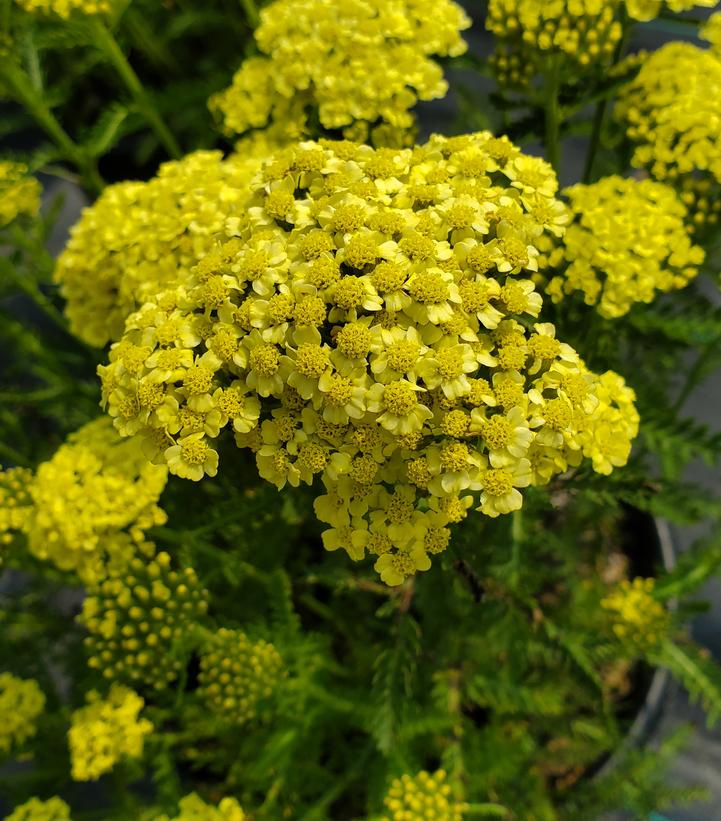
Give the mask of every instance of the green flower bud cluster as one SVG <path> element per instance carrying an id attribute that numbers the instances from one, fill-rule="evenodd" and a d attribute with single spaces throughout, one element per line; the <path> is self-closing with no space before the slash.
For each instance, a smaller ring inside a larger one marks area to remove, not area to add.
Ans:
<path id="1" fill-rule="evenodd" d="M 273 645 L 263 640 L 253 641 L 240 631 L 220 628 L 215 635 L 208 650 L 200 658 L 199 695 L 211 711 L 235 723 L 242 724 L 254 718 L 260 701 L 271 696 L 283 674 L 283 660 Z"/>
<path id="2" fill-rule="evenodd" d="M 184 662 L 173 654 L 173 648 L 190 626 L 203 616 L 207 609 L 207 595 L 192 568 L 177 570 L 171 569 L 171 557 L 162 551 L 152 559 L 133 558 L 126 570 L 111 570 L 108 577 L 89 589 L 80 619 L 90 633 L 85 642 L 89 657 L 89 666 L 100 670 L 107 679 L 149 683 L 160 689 L 176 678 Z"/>

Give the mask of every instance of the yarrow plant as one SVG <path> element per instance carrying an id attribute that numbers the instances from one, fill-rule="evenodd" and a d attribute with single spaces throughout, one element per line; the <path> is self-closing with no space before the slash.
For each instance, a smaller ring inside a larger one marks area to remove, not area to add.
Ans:
<path id="1" fill-rule="evenodd" d="M 640 819 L 700 793 L 670 785 L 664 770 L 682 739 L 644 750 L 631 724 L 671 672 L 714 722 L 721 718 L 721 670 L 687 630 L 699 587 L 721 568 L 720 499 L 685 478 L 697 458 L 718 471 L 721 437 L 689 413 L 686 401 L 721 363 L 721 312 L 717 305 L 721 195 L 715 86 L 721 76 L 721 14 L 705 19 L 689 0 L 498 0 L 462 7 L 451 0 L 242 0 L 234 9 L 197 1 L 17 0 L 0 15 L 0 85 L 19 144 L 38 146 L 0 159 L 0 332 L 6 353 L 0 397 L 0 814 L 16 821 L 246 821 L 384 821 L 596 818 L 616 809 Z M 673 564 L 666 521 L 704 526 L 707 533 Z M 683 37 L 643 53 L 660 27 Z M 83 202 L 65 239 L 64 199 Z"/>

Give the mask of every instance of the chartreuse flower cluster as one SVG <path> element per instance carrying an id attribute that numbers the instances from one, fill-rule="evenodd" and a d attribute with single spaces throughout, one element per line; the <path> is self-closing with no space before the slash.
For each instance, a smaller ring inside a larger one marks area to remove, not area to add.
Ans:
<path id="1" fill-rule="evenodd" d="M 179 813 L 171 818 L 166 815 L 159 816 L 153 821 L 245 821 L 246 816 L 236 799 L 229 797 L 223 798 L 216 807 L 208 804 L 200 798 L 197 794 L 193 793 L 183 798 L 179 803 Z"/>
<path id="2" fill-rule="evenodd" d="M 100 368 L 104 400 L 122 435 L 139 434 L 171 472 L 194 481 L 217 472 L 219 457 L 212 443 L 225 427 L 233 431 L 237 445 L 253 449 L 260 475 L 280 488 L 320 479 L 326 490 L 315 502 L 316 516 L 331 527 L 322 535 L 326 549 L 344 548 L 355 561 L 371 552 L 383 579 L 393 585 L 431 564 L 429 556 L 447 548 L 450 524 L 461 521 L 474 503 L 489 517 L 510 512 L 523 504 L 519 488 L 542 483 L 588 456 L 606 472 L 625 461 L 638 424 L 631 391 L 615 376 L 605 389 L 569 346 L 556 339 L 553 325 L 536 322 L 543 301 L 523 272 L 535 272 L 539 236 L 560 234 L 567 219 L 552 168 L 541 159 L 525 156 L 507 139 L 483 133 L 449 139 L 438 137 L 411 150 L 374 149 L 350 143 L 302 143 L 264 166 L 245 215 L 228 219 L 229 241 L 200 262 L 183 284 L 164 293 L 129 317 L 124 338 L 111 349 L 110 364 Z"/>
<path id="3" fill-rule="evenodd" d="M 258 703 L 272 694 L 280 679 L 283 671 L 283 661 L 273 645 L 263 640 L 253 642 L 241 631 L 220 628 L 213 636 L 210 647 L 201 655 L 198 694 L 210 710 L 227 721 L 239 724 L 247 722 L 255 716 Z"/>
<path id="4" fill-rule="evenodd" d="M 464 813 L 464 804 L 455 800 L 450 786 L 446 780 L 445 770 L 439 770 L 431 774 L 423 770 L 415 776 L 404 775 L 393 781 L 384 800 L 388 812 L 383 821 L 461 821 Z"/>
<path id="5" fill-rule="evenodd" d="M 714 50 L 706 50 L 685 42 L 671 42 L 648 55 L 635 79 L 621 89 L 616 108 L 617 114 L 625 124 L 628 136 L 636 145 L 632 160 L 634 166 L 647 169 L 655 179 L 675 181 L 687 174 L 698 173 L 721 183 L 721 144 L 718 139 L 717 123 L 721 117 L 721 60 Z"/>
<path id="6" fill-rule="evenodd" d="M 248 195 L 248 184 L 260 164 L 254 153 L 262 153 L 263 145 L 248 153 L 234 155 L 225 161 L 218 151 L 198 151 L 180 160 L 163 164 L 156 177 L 147 182 L 124 182 L 107 187 L 96 202 L 86 209 L 71 231 L 70 240 L 58 260 L 54 276 L 67 303 L 65 309 L 72 331 L 87 343 L 99 347 L 120 337 L 126 316 L 163 287 L 180 280 L 200 258 L 214 247 L 214 239 L 227 217 L 240 211 Z"/>
<path id="7" fill-rule="evenodd" d="M 415 121 L 410 111 L 418 99 L 428 100 L 444 96 L 447 89 L 441 67 L 431 57 L 460 55 L 467 47 L 459 33 L 472 23 L 459 5 L 448 0 L 276 0 L 261 10 L 261 22 L 254 35 L 261 54 L 242 63 L 229 88 L 211 98 L 211 107 L 220 113 L 227 133 L 242 134 L 252 129 L 267 128 L 278 141 L 296 139 L 308 133 L 308 110 L 316 111 L 321 126 L 328 130 L 342 130 L 354 139 L 365 140 L 373 126 L 381 126 L 375 140 L 391 139 L 394 134 L 412 129 Z"/>
<path id="8" fill-rule="evenodd" d="M 687 227 L 690 233 L 696 235 L 702 235 L 715 229 L 721 216 L 721 188 L 718 183 L 708 178 L 703 179 L 687 176 L 682 179 L 679 192 L 682 200 L 687 207 L 688 215 Z"/>
<path id="9" fill-rule="evenodd" d="M 20 216 L 28 216 L 33 217 L 38 214 L 40 207 L 41 186 L 36 178 L 28 175 L 28 167 L 22 163 L 3 160 L 0 164 L 0 228 L 4 227 Z"/>
<path id="10" fill-rule="evenodd" d="M 70 750 L 72 778 L 77 781 L 91 781 L 110 771 L 118 761 L 142 757 L 145 737 L 153 731 L 152 722 L 138 716 L 144 705 L 144 699 L 124 686 L 113 684 L 107 698 L 102 698 L 95 690 L 88 694 L 88 704 L 73 713 L 68 738 Z"/>
<path id="11" fill-rule="evenodd" d="M 61 569 L 71 571 L 87 582 L 103 576 L 109 564 L 124 565 L 136 552 L 146 529 L 166 521 L 166 516 L 156 503 L 166 483 L 167 471 L 165 467 L 149 464 L 138 442 L 123 440 L 104 416 L 73 433 L 48 461 L 41 464 L 34 475 L 17 469 L 6 472 L 0 485 L 0 500 L 3 504 L 0 522 L 5 540 L 11 537 L 11 530 L 16 528 L 26 535 L 29 552 L 40 559 L 51 562 Z"/>
<path id="12" fill-rule="evenodd" d="M 636 20 L 643 21 L 648 21 L 656 17 L 665 9 L 675 13 L 687 11 L 696 7 L 702 7 L 713 8 L 717 4 L 716 0 L 625 0 L 625 4 L 630 17 Z"/>
<path id="13" fill-rule="evenodd" d="M 612 628 L 618 638 L 634 647 L 653 647 L 666 635 L 670 621 L 669 613 L 653 595 L 655 582 L 653 578 L 636 577 L 632 580 L 623 580 L 616 589 L 601 601 L 602 607 L 608 611 L 614 622 Z"/>
<path id="14" fill-rule="evenodd" d="M 5 821 L 71 821 L 70 808 L 63 800 L 58 797 L 53 797 L 45 801 L 36 798 L 32 798 L 16 808 L 6 817 Z"/>
<path id="15" fill-rule="evenodd" d="M 581 292 L 587 305 L 595 305 L 602 316 L 613 319 L 626 314 L 635 302 L 651 303 L 657 293 L 682 288 L 698 274 L 698 267 L 704 260 L 704 250 L 690 241 L 686 223 L 687 209 L 673 188 L 658 182 L 610 176 L 590 185 L 575 185 L 565 190 L 574 219 L 555 251 L 549 255 L 549 265 L 562 271 L 550 280 L 546 290 L 556 302 L 571 293 Z"/>
<path id="16" fill-rule="evenodd" d="M 497 41 L 491 64 L 500 83 L 511 85 L 524 85 L 551 60 L 560 61 L 563 72 L 573 72 L 604 60 L 611 56 L 622 36 L 622 26 L 615 16 L 622 0 L 490 0 L 486 26 L 495 36 Z"/>
<path id="17" fill-rule="evenodd" d="M 106 679 L 163 688 L 174 679 L 186 661 L 176 647 L 187 631 L 202 618 L 207 609 L 207 595 L 192 568 L 176 570 L 171 567 L 171 557 L 162 551 L 151 560 L 137 555 L 126 568 L 111 568 L 108 577 L 89 587 L 79 619 L 89 632 L 85 642 L 90 667 L 99 670 Z"/>
<path id="18" fill-rule="evenodd" d="M 109 14 L 118 0 L 16 0 L 17 4 L 27 12 L 47 15 L 54 14 L 66 19 L 70 18 L 72 14 L 89 15 L 104 15 Z"/>
<path id="19" fill-rule="evenodd" d="M 9 673 L 0 673 L 0 714 L 3 719 L 0 725 L 0 755 L 7 754 L 12 750 L 20 748 L 26 741 L 34 736 L 37 728 L 36 723 L 45 706 L 45 697 L 36 681 L 29 679 L 21 679 Z"/>

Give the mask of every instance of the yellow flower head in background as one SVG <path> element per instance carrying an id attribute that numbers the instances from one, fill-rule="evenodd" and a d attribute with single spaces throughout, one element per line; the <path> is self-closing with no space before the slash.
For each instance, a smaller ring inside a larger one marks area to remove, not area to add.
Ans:
<path id="1" fill-rule="evenodd" d="M 18 467 L 0 471 L 0 545 L 6 545 L 12 542 L 16 533 L 25 529 L 32 514 L 32 498 L 30 494 L 30 488 L 33 478 L 33 473 L 30 469 Z M 0 551 L 0 565 L 2 562 L 2 555 Z"/>
<path id="2" fill-rule="evenodd" d="M 0 715 L 2 719 L 0 726 L 0 753 L 6 754 L 22 745 L 35 734 L 37 727 L 36 723 L 45 706 L 45 697 L 36 681 L 21 679 L 9 673 L 0 673 Z"/>
<path id="3" fill-rule="evenodd" d="M 249 182 L 259 166 L 258 155 L 265 152 L 261 142 L 224 161 L 218 151 L 197 151 L 180 160 L 163 164 L 156 177 L 147 182 L 124 182 L 109 186 L 94 204 L 87 208 L 71 231 L 70 241 L 58 259 L 54 276 L 67 303 L 65 309 L 73 333 L 90 345 L 101 346 L 120 337 L 126 316 L 163 287 L 175 283 L 206 253 L 214 247 L 214 239 L 228 216 L 240 212 L 248 194 Z"/>
<path id="4" fill-rule="evenodd" d="M 161 690 L 176 678 L 183 663 L 175 647 L 191 626 L 201 620 L 207 609 L 207 595 L 192 568 L 176 570 L 171 567 L 171 557 L 162 552 L 149 559 L 139 554 L 123 568 L 111 568 L 107 577 L 89 586 L 79 621 L 85 626 L 89 634 L 84 640 L 90 667 L 100 671 L 108 680 L 149 685 Z M 145 553 L 151 552 L 154 546 L 148 545 Z"/>
<path id="5" fill-rule="evenodd" d="M 229 88 L 210 99 L 211 108 L 220 112 L 226 132 L 238 134 L 270 125 L 272 134 L 278 139 L 294 140 L 307 133 L 306 108 L 316 109 L 323 129 L 350 129 L 345 136 L 365 141 L 370 127 L 383 123 L 401 132 L 412 128 L 415 120 L 410 111 L 418 99 L 427 100 L 445 96 L 447 87 L 441 67 L 431 57 L 460 55 L 467 48 L 459 33 L 472 23 L 460 6 L 449 0 L 275 0 L 261 11 L 261 22 L 254 35 L 261 54 L 242 63 Z"/>
<path id="6" fill-rule="evenodd" d="M 235 798 L 230 797 L 222 798 L 216 807 L 206 804 L 197 794 L 193 793 L 179 800 L 179 813 L 171 818 L 166 815 L 157 816 L 153 821 L 245 821 L 246 816 Z"/>
<path id="7" fill-rule="evenodd" d="M 36 798 L 32 798 L 23 804 L 18 806 L 6 817 L 5 821 L 71 821 L 70 808 L 63 800 L 58 797 L 53 797 L 45 801 Z"/>
<path id="8" fill-rule="evenodd" d="M 37 216 L 40 208 L 41 186 L 36 178 L 28 175 L 28 167 L 22 163 L 7 161 L 0 161 L 0 229 L 12 222 L 20 216 Z"/>
<path id="9" fill-rule="evenodd" d="M 499 83 L 511 85 L 524 85 L 550 60 L 560 60 L 563 72 L 575 72 L 610 58 L 622 35 L 622 26 L 615 16 L 622 0 L 516 0 L 490 0 L 486 26 L 496 37 L 495 49 L 491 61 Z"/>
<path id="10" fill-rule="evenodd" d="M 423 770 L 415 776 L 404 775 L 393 781 L 384 799 L 387 812 L 382 821 L 462 821 L 465 805 L 455 800 L 450 786 L 446 780 L 445 770 L 439 770 L 431 774 Z"/>
<path id="11" fill-rule="evenodd" d="M 71 727 L 68 733 L 73 779 L 77 781 L 91 781 L 110 771 L 118 761 L 142 756 L 145 737 L 154 730 L 151 722 L 138 716 L 144 705 L 144 700 L 134 692 L 114 683 L 107 697 L 103 699 L 95 690 L 88 694 L 88 704 L 73 713 Z"/>
<path id="12" fill-rule="evenodd" d="M 55 14 L 67 20 L 72 14 L 91 15 L 108 15 L 118 0 L 16 0 L 17 4 L 27 12 L 46 15 Z"/>
<path id="13" fill-rule="evenodd" d="M 647 55 L 636 78 L 621 89 L 615 113 L 625 124 L 628 137 L 636 144 L 632 162 L 635 167 L 646 168 L 655 179 L 674 181 L 685 175 L 697 172 L 707 175 L 717 182 L 721 182 L 721 142 L 718 138 L 718 124 L 721 120 L 721 60 L 713 50 L 705 50 L 687 42 L 672 42 Z"/>
<path id="14" fill-rule="evenodd" d="M 23 515 L 21 526 L 27 537 L 29 551 L 39 559 L 50 561 L 62 569 L 75 572 L 83 581 L 90 581 L 105 574 L 108 565 L 126 563 L 136 552 L 136 545 L 142 542 L 145 530 L 166 520 L 166 516 L 156 503 L 166 483 L 167 473 L 165 468 L 148 463 L 139 442 L 123 440 L 104 416 L 73 433 L 51 459 L 40 465 L 28 489 L 33 506 L 28 515 Z"/>
<path id="15" fill-rule="evenodd" d="M 590 185 L 575 185 L 565 190 L 574 219 L 548 260 L 552 266 L 563 271 L 552 278 L 546 290 L 557 301 L 574 292 L 581 292 L 587 305 L 596 305 L 599 313 L 606 318 L 616 318 L 627 313 L 634 303 L 650 303 L 661 292 L 682 288 L 696 275 L 705 255 L 702 248 L 691 243 L 685 221 L 688 211 L 674 189 L 667 185 L 651 181 L 610 176 Z"/>
<path id="16" fill-rule="evenodd" d="M 215 633 L 210 647 L 201 654 L 198 695 L 207 705 L 209 709 L 225 721 L 243 724 L 255 716 L 258 703 L 270 696 L 280 680 L 283 670 L 283 661 L 273 645 L 263 640 L 252 642 L 243 632 L 221 628 Z"/>
<path id="17" fill-rule="evenodd" d="M 623 580 L 617 588 L 601 601 L 602 607 L 608 611 L 613 620 L 612 629 L 619 639 L 638 648 L 651 647 L 658 643 L 666 634 L 670 621 L 669 613 L 659 601 L 654 598 L 653 593 L 655 583 L 653 578 L 636 577 L 632 580 Z"/>
<path id="18" fill-rule="evenodd" d="M 625 0 L 626 7 L 630 17 L 636 20 L 643 21 L 648 21 L 656 17 L 665 9 L 675 13 L 678 13 L 692 9 L 695 7 L 703 7 L 712 8 L 717 5 L 717 0 Z"/>
<path id="19" fill-rule="evenodd" d="M 316 516 L 329 526 L 322 537 L 327 550 L 343 549 L 356 561 L 370 552 L 383 579 L 393 585 L 430 566 L 430 556 L 447 548 L 451 524 L 461 521 L 474 501 L 485 515 L 499 516 L 522 506 L 521 488 L 544 483 L 587 457 L 604 466 L 622 464 L 638 419 L 622 412 L 617 400 L 628 395 L 621 379 L 601 402 L 599 377 L 589 372 L 572 348 L 556 338 L 554 326 L 537 321 L 543 300 L 528 277 L 537 271 L 538 239 L 561 234 L 569 215 L 556 197 L 557 178 L 545 160 L 526 156 L 507 139 L 481 133 L 449 139 L 437 137 L 411 150 L 374 149 L 345 142 L 303 143 L 268 162 L 254 184 L 245 215 L 227 220 L 228 241 L 201 261 L 182 284 L 161 294 L 129 317 L 124 338 L 111 349 L 110 364 L 100 368 L 104 399 L 122 435 L 140 434 L 159 462 L 181 477 L 197 480 L 218 471 L 218 454 L 212 443 L 224 428 L 233 431 L 237 445 L 254 451 L 260 476 L 280 488 L 320 480 L 326 491 L 315 502 Z M 597 426 L 611 409 L 618 442 L 610 442 Z M 153 390 L 154 406 L 139 408 L 136 398 Z"/>

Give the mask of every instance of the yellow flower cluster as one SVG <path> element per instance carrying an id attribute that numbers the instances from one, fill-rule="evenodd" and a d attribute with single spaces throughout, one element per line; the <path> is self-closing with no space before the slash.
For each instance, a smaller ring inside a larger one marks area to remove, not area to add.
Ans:
<path id="1" fill-rule="evenodd" d="M 124 182 L 107 187 L 96 202 L 86 209 L 72 229 L 68 244 L 58 259 L 54 276 L 67 303 L 65 310 L 73 333 L 89 344 L 99 347 L 120 337 L 126 316 L 163 287 L 177 281 L 206 253 L 214 247 L 214 239 L 227 217 L 240 211 L 248 195 L 248 185 L 260 165 L 256 155 L 264 153 L 262 142 L 250 151 L 223 160 L 219 151 L 197 151 L 181 160 L 163 163 L 156 177 L 147 182 Z"/>
<path id="2" fill-rule="evenodd" d="M 549 264 L 561 272 L 550 280 L 546 291 L 557 302 L 565 295 L 581 291 L 587 305 L 596 305 L 599 313 L 606 318 L 616 318 L 627 313 L 634 303 L 652 301 L 657 293 L 682 288 L 696 275 L 705 255 L 702 247 L 691 244 L 686 223 L 687 209 L 674 189 L 662 183 L 610 176 L 590 185 L 575 185 L 566 190 L 574 220 L 549 258 Z"/>
<path id="3" fill-rule="evenodd" d="M 711 50 L 705 50 L 687 42 L 671 42 L 648 55 L 635 79 L 621 90 L 616 108 L 617 115 L 625 122 L 628 136 L 636 145 L 632 160 L 635 167 L 646 167 L 654 178 L 661 180 L 675 180 L 681 175 L 702 171 L 721 183 L 721 142 L 718 138 L 718 123 L 721 119 L 721 59 Z"/>
<path id="4" fill-rule="evenodd" d="M 614 621 L 613 632 L 623 641 L 627 641 L 635 647 L 651 647 L 658 643 L 666 633 L 670 619 L 669 614 L 662 604 L 653 597 L 654 579 L 637 577 L 635 579 L 622 581 L 615 590 L 601 601 L 602 608 L 608 610 Z"/>
<path id="5" fill-rule="evenodd" d="M 717 53 L 721 51 L 721 11 L 711 15 L 705 23 L 699 28 L 699 37 L 705 40 L 711 44 L 711 50 Z"/>
<path id="6" fill-rule="evenodd" d="M 694 234 L 712 230 L 718 225 L 721 214 L 721 189 L 717 183 L 709 179 L 699 179 L 692 177 L 686 177 L 681 181 L 680 191 L 681 198 L 687 208 L 689 219 L 687 226 L 690 233 Z"/>
<path id="7" fill-rule="evenodd" d="M 451 788 L 446 779 L 445 770 L 439 770 L 432 774 L 422 771 L 415 776 L 405 775 L 393 781 L 384 800 L 385 805 L 389 814 L 384 817 L 384 821 L 452 821 L 462 821 L 465 805 L 453 799 Z"/>
<path id="8" fill-rule="evenodd" d="M 494 70 L 500 83 L 510 85 L 525 85 L 548 61 L 561 59 L 566 73 L 578 67 L 584 68 L 611 56 L 622 35 L 622 25 L 614 18 L 621 0 L 490 0 L 485 25 L 497 38 L 494 54 L 491 59 Z"/>
<path id="9" fill-rule="evenodd" d="M 55 14 L 67 20 L 72 14 L 93 15 L 105 15 L 110 13 L 117 0 L 16 0 L 17 4 L 27 12 L 46 15 Z"/>
<path id="10" fill-rule="evenodd" d="M 383 579 L 393 585 L 430 564 L 429 555 L 445 550 L 450 536 L 448 525 L 463 520 L 477 492 L 483 514 L 497 516 L 522 506 L 521 488 L 546 481 L 587 457 L 615 464 L 620 447 L 628 448 L 638 422 L 627 389 L 599 400 L 600 380 L 587 370 L 573 349 L 555 338 L 554 326 L 536 322 L 543 300 L 523 273 L 537 270 L 535 243 L 544 232 L 559 235 L 567 219 L 552 169 L 544 160 L 527 156 L 506 139 L 483 133 L 448 139 L 439 136 L 411 150 L 378 149 L 341 142 L 301 143 L 265 165 L 245 215 L 227 220 L 231 239 L 200 262 L 185 283 L 164 293 L 129 317 L 124 338 L 111 349 L 109 365 L 100 367 L 104 399 L 122 435 L 140 434 L 176 475 L 194 480 L 217 473 L 218 455 L 211 443 L 226 426 L 234 432 L 237 445 L 254 450 L 260 476 L 279 487 L 321 480 L 327 492 L 315 501 L 317 518 L 331 526 L 322 537 L 329 551 L 342 547 L 356 561 L 369 550 Z M 619 442 L 610 444 L 595 434 L 608 413 L 620 417 Z"/>
<path id="11" fill-rule="evenodd" d="M 166 815 L 159 816 L 155 821 L 245 821 L 246 816 L 235 798 L 230 797 L 222 798 L 217 807 L 207 804 L 197 794 L 193 793 L 183 798 L 179 803 L 179 813 L 171 819 Z"/>
<path id="12" fill-rule="evenodd" d="M 7 754 L 14 748 L 19 747 L 36 733 L 36 720 L 43 710 L 45 705 L 45 697 L 36 681 L 29 679 L 21 679 L 7 672 L 0 674 L 0 715 L 2 719 L 0 726 L 0 754 Z"/>
<path id="13" fill-rule="evenodd" d="M 25 529 L 32 513 L 32 498 L 30 494 L 30 486 L 33 479 L 33 474 L 31 470 L 24 468 L 11 468 L 0 472 L 0 545 L 10 544 L 13 540 L 14 534 Z M 2 562 L 2 553 L 0 553 L 0 565 Z"/>
<path id="14" fill-rule="evenodd" d="M 24 164 L 10 161 L 0 161 L 0 229 L 13 221 L 19 216 L 36 216 L 40 208 L 41 185 L 36 178 L 28 175 L 28 168 Z"/>
<path id="15" fill-rule="evenodd" d="M 31 501 L 31 508 L 10 507 L 7 517 L 14 518 L 27 537 L 29 551 L 39 559 L 53 562 L 61 569 L 75 572 L 83 581 L 92 581 L 105 573 L 107 564 L 124 565 L 135 553 L 146 529 L 166 521 L 166 516 L 156 503 L 166 483 L 167 471 L 164 467 L 149 464 L 138 442 L 122 440 L 106 417 L 100 417 L 72 434 L 49 461 L 41 464 L 27 488 Z M 27 480 L 14 473 L 15 479 Z"/>
<path id="16" fill-rule="evenodd" d="M 207 611 L 207 592 L 203 590 L 193 569 L 188 567 L 180 571 L 171 569 L 171 557 L 162 551 L 151 560 L 135 557 L 125 569 L 111 569 L 107 578 L 89 587 L 79 619 L 90 633 L 84 640 L 89 656 L 89 666 L 100 671 L 108 679 L 135 682 L 162 688 L 175 678 L 184 662 L 173 653 L 174 647 L 191 625 L 195 624 Z"/>
<path id="17" fill-rule="evenodd" d="M 102 699 L 95 690 L 88 694 L 88 704 L 73 713 L 68 738 L 71 757 L 71 777 L 77 781 L 91 781 L 110 771 L 118 761 L 142 756 L 145 737 L 154 730 L 151 722 L 138 716 L 144 705 L 144 699 L 128 688 L 114 684 L 106 698 Z"/>
<path id="18" fill-rule="evenodd" d="M 677 13 L 692 9 L 698 6 L 712 8 L 717 5 L 717 0 L 625 0 L 626 7 L 630 17 L 636 20 L 643 21 L 648 21 L 656 17 L 665 9 Z"/>
<path id="19" fill-rule="evenodd" d="M 33 798 L 21 805 L 17 807 L 6 817 L 5 821 L 71 821 L 70 816 L 70 808 L 63 800 L 58 797 L 53 797 L 48 800 L 44 801 L 37 798 Z"/>
<path id="20" fill-rule="evenodd" d="M 198 694 L 212 712 L 217 714 L 227 721 L 240 724 L 251 720 L 255 715 L 258 702 L 270 696 L 280 680 L 283 669 L 283 661 L 273 645 L 263 640 L 253 642 L 240 631 L 221 628 L 214 635 L 211 646 L 201 655 Z"/>
<path id="21" fill-rule="evenodd" d="M 467 47 L 458 33 L 472 24 L 462 8 L 450 0 L 275 0 L 261 11 L 261 22 L 254 36 L 262 55 L 243 62 L 229 88 L 210 99 L 211 108 L 218 111 L 229 134 L 270 126 L 275 139 L 297 139 L 307 132 L 307 109 L 315 109 L 321 125 L 328 130 L 349 129 L 346 135 L 363 141 L 371 128 L 379 123 L 386 138 L 389 127 L 406 131 L 414 126 L 414 117 L 409 111 L 418 99 L 427 100 L 444 96 L 447 88 L 441 68 L 432 56 L 460 55 Z"/>

